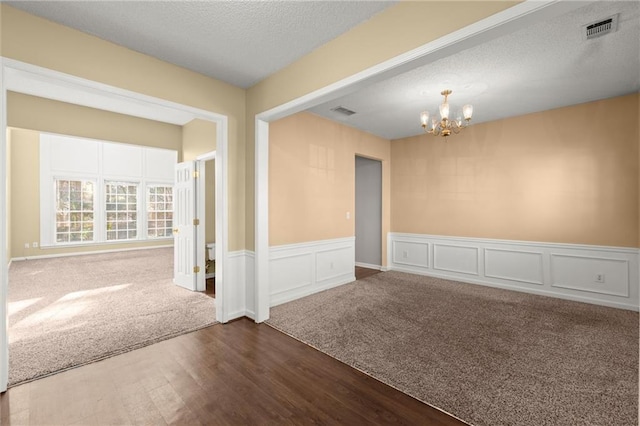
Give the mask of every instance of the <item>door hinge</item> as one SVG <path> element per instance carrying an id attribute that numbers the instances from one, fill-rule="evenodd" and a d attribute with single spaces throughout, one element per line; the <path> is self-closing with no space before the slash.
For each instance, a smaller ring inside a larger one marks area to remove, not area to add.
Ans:
<path id="1" fill-rule="evenodd" d="M 199 178 L 199 171 L 193 171 L 193 178 L 195 179 Z"/>
<path id="2" fill-rule="evenodd" d="M 193 219 L 193 225 L 196 226 L 200 224 L 198 223 L 200 223 L 198 218 L 194 218 L 196 219 Z"/>
<path id="3" fill-rule="evenodd" d="M 199 273 L 200 271 L 200 267 L 198 266 L 194 266 L 193 269 L 193 273 Z"/>

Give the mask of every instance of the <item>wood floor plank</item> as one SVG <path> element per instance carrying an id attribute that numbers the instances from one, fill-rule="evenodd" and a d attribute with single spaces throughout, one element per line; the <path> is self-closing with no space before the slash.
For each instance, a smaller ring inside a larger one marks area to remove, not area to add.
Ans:
<path id="1" fill-rule="evenodd" d="M 0 396 L 0 423 L 5 424 L 216 424 L 223 425 L 256 424 L 300 425 L 313 424 L 396 424 L 459 425 L 464 424 L 266 325 L 258 325 L 245 318 L 224 325 L 220 324 L 99 362 L 13 388 Z"/>

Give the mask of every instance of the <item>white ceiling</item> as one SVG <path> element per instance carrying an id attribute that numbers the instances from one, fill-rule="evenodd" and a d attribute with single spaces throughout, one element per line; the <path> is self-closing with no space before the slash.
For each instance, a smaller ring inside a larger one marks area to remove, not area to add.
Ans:
<path id="1" fill-rule="evenodd" d="M 443 98 L 439 93 L 444 89 L 453 89 L 449 102 L 454 108 L 470 102 L 474 107 L 474 123 L 483 122 L 607 98 L 640 91 L 640 2 L 598 1 L 558 17 L 534 24 L 512 33 L 412 70 L 310 109 L 312 112 L 389 139 L 395 139 L 422 134 L 418 116 L 423 109 L 435 114 Z M 583 25 L 611 16 L 619 12 L 618 31 L 589 41 L 583 38 Z M 340 105 L 357 112 L 348 118 L 329 110 Z"/>
<path id="2" fill-rule="evenodd" d="M 11 6 L 112 42 L 246 89 L 395 3 L 397 1 L 273 1 L 227 1 L 4 1 Z"/>
<path id="3" fill-rule="evenodd" d="M 534 23 L 498 38 L 479 38 L 467 48 L 430 63 L 415 61 L 415 68 L 380 82 L 360 86 L 356 91 L 312 108 L 312 112 L 389 139 L 396 139 L 421 134 L 418 117 L 425 108 L 433 115 L 442 99 L 439 93 L 446 88 L 454 90 L 449 100 L 454 108 L 469 102 L 474 105 L 474 123 L 478 123 L 640 91 L 640 2 L 601 1 L 590 3 L 562 2 L 570 12 L 554 17 L 525 21 Z M 142 52 L 241 86 L 249 86 L 393 3 L 365 1 L 267 1 L 258 2 L 229 1 L 213 2 L 122 2 L 94 1 L 6 2 L 30 12 L 94 34 Z M 618 31 L 591 41 L 583 38 L 583 25 L 619 13 Z M 329 110 L 339 104 L 358 113 L 347 118 Z M 96 107 L 107 104 L 96 99 Z M 498 28 L 498 34 L 508 33 Z"/>

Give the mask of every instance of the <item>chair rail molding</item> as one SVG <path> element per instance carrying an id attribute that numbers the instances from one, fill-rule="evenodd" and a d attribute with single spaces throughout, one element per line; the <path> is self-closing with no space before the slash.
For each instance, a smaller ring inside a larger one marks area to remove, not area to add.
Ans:
<path id="1" fill-rule="evenodd" d="M 403 233 L 388 233 L 389 270 L 405 272 L 500 288 L 637 311 L 640 306 L 639 300 L 640 250 L 634 248 L 524 241 L 458 237 Z"/>

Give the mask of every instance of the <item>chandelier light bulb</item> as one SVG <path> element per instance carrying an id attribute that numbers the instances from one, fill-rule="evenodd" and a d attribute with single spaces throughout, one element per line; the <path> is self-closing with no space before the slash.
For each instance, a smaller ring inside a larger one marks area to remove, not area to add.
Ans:
<path id="1" fill-rule="evenodd" d="M 439 108 L 441 118 L 444 119 L 448 119 L 449 117 L 449 105 L 446 101 L 445 103 L 441 104 Z"/>
<path id="2" fill-rule="evenodd" d="M 473 106 L 469 104 L 467 104 L 463 106 L 463 114 L 466 121 L 467 119 L 467 121 L 471 119 L 473 112 Z"/>
<path id="3" fill-rule="evenodd" d="M 421 124 L 425 129 L 429 122 L 429 114 L 427 111 L 423 111 L 420 116 Z"/>

